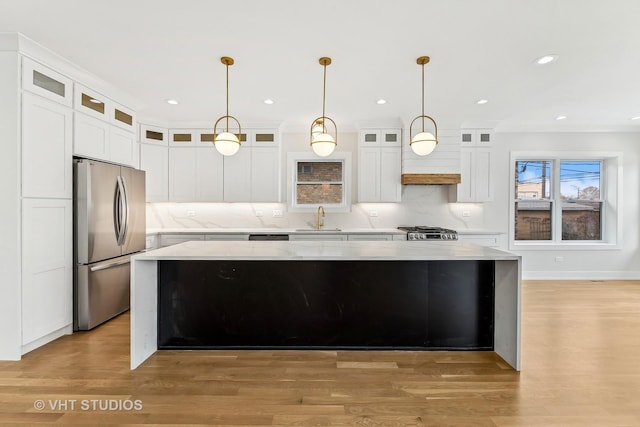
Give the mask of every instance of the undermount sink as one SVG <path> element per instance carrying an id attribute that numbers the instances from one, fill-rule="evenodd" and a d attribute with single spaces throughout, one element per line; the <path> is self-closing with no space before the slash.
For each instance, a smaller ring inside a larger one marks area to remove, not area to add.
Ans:
<path id="1" fill-rule="evenodd" d="M 313 228 L 306 228 L 302 229 L 297 229 L 294 231 L 301 232 L 341 232 L 342 230 L 338 228 L 323 228 L 319 229 Z"/>

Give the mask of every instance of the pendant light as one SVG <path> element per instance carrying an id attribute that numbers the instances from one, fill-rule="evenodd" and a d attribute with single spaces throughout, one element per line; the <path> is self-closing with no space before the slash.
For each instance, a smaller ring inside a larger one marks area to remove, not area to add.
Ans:
<path id="1" fill-rule="evenodd" d="M 238 120 L 234 117 L 229 115 L 229 66 L 234 64 L 233 58 L 227 57 L 222 57 L 220 62 L 226 66 L 226 115 L 219 118 L 214 125 L 214 140 L 213 142 L 218 152 L 225 156 L 230 156 L 235 154 L 240 148 L 241 126 Z M 236 122 L 238 132 L 235 134 L 229 131 L 229 121 L 230 119 Z M 218 134 L 218 125 L 223 119 L 225 122 L 224 131 Z"/>
<path id="2" fill-rule="evenodd" d="M 325 104 L 326 82 L 326 67 L 331 64 L 331 58 L 327 57 L 320 57 L 319 62 L 323 67 L 323 86 L 322 109 L 322 116 L 317 118 L 312 122 L 310 132 L 310 144 L 315 154 L 321 157 L 325 157 L 330 155 L 334 151 L 337 144 L 337 128 L 334 121 L 330 118 L 325 116 Z"/>
<path id="3" fill-rule="evenodd" d="M 425 95 L 424 82 L 424 67 L 430 60 L 429 56 L 422 56 L 416 59 L 417 64 L 422 66 L 422 114 L 413 119 L 410 126 L 410 146 L 415 154 L 422 156 L 430 154 L 435 148 L 438 143 L 437 132 L 437 126 L 434 119 L 424 114 L 424 107 L 425 103 L 424 99 Z M 412 127 L 414 123 L 417 119 L 421 119 L 421 131 L 414 135 Z M 425 119 L 432 121 L 434 132 L 432 133 L 425 130 Z"/>

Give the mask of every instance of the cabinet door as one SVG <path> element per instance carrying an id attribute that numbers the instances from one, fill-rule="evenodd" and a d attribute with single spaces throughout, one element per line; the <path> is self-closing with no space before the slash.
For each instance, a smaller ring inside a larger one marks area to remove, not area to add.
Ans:
<path id="1" fill-rule="evenodd" d="M 168 145 L 168 130 L 163 128 L 141 124 L 140 129 L 139 141 L 143 143 L 166 146 Z"/>
<path id="2" fill-rule="evenodd" d="M 204 235 L 198 234 L 177 234 L 175 235 L 160 235 L 160 247 L 164 247 L 182 243 L 192 241 L 204 241 Z"/>
<path id="3" fill-rule="evenodd" d="M 181 201 L 192 202 L 196 200 L 196 193 L 197 177 L 196 170 L 197 166 L 196 161 L 196 150 L 189 147 L 170 147 L 169 152 L 169 201 Z"/>
<path id="4" fill-rule="evenodd" d="M 240 149 L 234 156 L 224 156 L 224 202 L 249 202 L 251 199 L 251 151 L 247 147 Z"/>
<path id="5" fill-rule="evenodd" d="M 251 201 L 256 202 L 280 202 L 280 169 L 280 151 L 276 148 L 251 147 Z"/>
<path id="6" fill-rule="evenodd" d="M 111 115 L 110 119 L 111 123 L 121 128 L 130 132 L 135 132 L 137 123 L 136 122 L 136 116 L 134 111 L 122 105 L 113 103 L 113 107 L 110 113 Z"/>
<path id="7" fill-rule="evenodd" d="M 22 87 L 26 90 L 62 104 L 68 107 L 72 107 L 72 80 L 28 58 L 23 57 L 22 62 Z"/>
<path id="8" fill-rule="evenodd" d="M 22 344 L 26 344 L 72 324 L 72 200 L 38 199 L 23 199 L 22 246 Z"/>
<path id="9" fill-rule="evenodd" d="M 397 147 L 384 147 L 380 148 L 380 175 L 379 179 L 380 185 L 380 202 L 401 202 L 401 150 L 399 146 Z"/>
<path id="10" fill-rule="evenodd" d="M 107 122 L 110 122 L 109 112 L 112 111 L 113 107 L 110 100 L 101 94 L 79 84 L 75 84 L 74 109 L 82 113 Z"/>
<path id="11" fill-rule="evenodd" d="M 474 156 L 475 149 L 468 149 L 461 149 L 461 182 L 457 186 L 457 202 L 471 202 L 474 200 L 475 192 L 475 180 L 473 176 L 473 170 L 472 163 Z"/>
<path id="12" fill-rule="evenodd" d="M 22 99 L 22 191 L 23 197 L 60 198 L 72 198 L 72 113 L 71 109 L 60 104 L 25 92 Z"/>
<path id="13" fill-rule="evenodd" d="M 74 139 L 73 146 L 73 154 L 77 156 L 109 161 L 110 156 L 109 149 L 109 135 L 110 125 L 103 121 L 85 115 L 80 113 L 75 113 Z"/>
<path id="14" fill-rule="evenodd" d="M 219 202 L 223 200 L 223 157 L 215 148 L 209 147 L 198 147 L 191 149 L 196 151 L 196 178 L 197 196 L 196 201 L 207 202 Z"/>
<path id="15" fill-rule="evenodd" d="M 380 201 L 380 148 L 376 147 L 361 147 L 359 151 L 358 170 L 358 200 L 361 202 L 376 202 Z"/>
<path id="16" fill-rule="evenodd" d="M 348 235 L 344 234 L 333 234 L 326 232 L 318 232 L 314 234 L 290 234 L 288 238 L 292 241 L 343 241 L 348 240 Z"/>
<path id="17" fill-rule="evenodd" d="M 168 158 L 168 149 L 166 146 L 145 144 L 140 144 L 140 168 L 146 172 L 146 202 L 164 202 L 168 200 L 168 175 L 169 171 Z"/>
<path id="18" fill-rule="evenodd" d="M 137 168 L 139 167 L 139 147 L 134 133 L 114 126 L 110 126 L 109 147 L 109 160 L 115 163 L 121 164 Z"/>
<path id="19" fill-rule="evenodd" d="M 393 240 L 393 234 L 351 234 L 347 236 L 349 241 L 374 241 L 389 240 Z"/>
<path id="20" fill-rule="evenodd" d="M 479 148 L 475 150 L 473 162 L 473 177 L 475 182 L 474 187 L 475 195 L 474 197 L 475 201 L 480 202 L 490 201 L 492 197 L 491 166 L 491 150 Z"/>

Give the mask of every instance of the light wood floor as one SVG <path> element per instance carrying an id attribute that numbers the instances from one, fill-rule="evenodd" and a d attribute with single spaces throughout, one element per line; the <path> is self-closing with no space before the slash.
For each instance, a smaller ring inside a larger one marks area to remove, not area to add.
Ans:
<path id="1" fill-rule="evenodd" d="M 493 353 L 465 352 L 226 351 L 158 352 L 136 371 L 129 371 L 129 318 L 126 314 L 90 332 L 64 337 L 24 356 L 21 362 L 0 362 L 0 424 L 95 424 L 256 425 L 441 426 L 640 426 L 640 281 L 528 282 L 523 284 L 522 349 L 522 372 L 515 372 Z M 67 403 L 67 408 L 50 408 L 56 403 Z M 142 409 L 123 409 L 137 403 Z M 44 410 L 35 408 L 42 400 Z"/>

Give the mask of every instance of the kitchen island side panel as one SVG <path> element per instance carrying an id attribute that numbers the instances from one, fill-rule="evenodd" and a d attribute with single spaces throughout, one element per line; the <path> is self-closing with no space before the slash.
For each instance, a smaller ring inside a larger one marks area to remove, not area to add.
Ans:
<path id="1" fill-rule="evenodd" d="M 263 348 L 282 348 L 492 350 L 494 323 L 494 261 L 483 260 L 439 261 L 388 260 L 384 261 L 306 261 L 183 260 L 179 261 L 158 261 L 158 348 L 163 349 Z"/>

